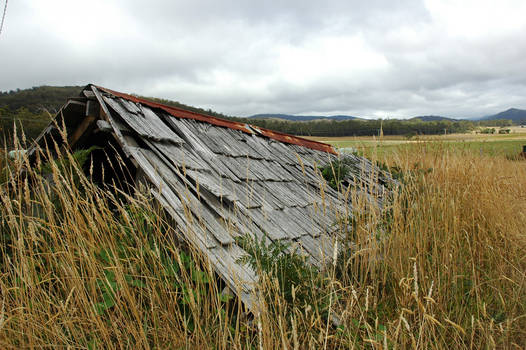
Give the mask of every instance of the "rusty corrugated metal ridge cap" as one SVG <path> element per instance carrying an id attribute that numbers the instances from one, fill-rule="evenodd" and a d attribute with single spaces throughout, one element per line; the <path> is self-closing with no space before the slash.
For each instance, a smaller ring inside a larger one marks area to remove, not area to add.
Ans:
<path id="1" fill-rule="evenodd" d="M 337 155 L 338 154 L 331 145 L 280 132 L 274 131 L 256 126 L 239 122 L 232 121 L 202 114 L 171 106 L 155 102 L 128 94 L 116 91 L 103 87 L 92 84 L 89 84 L 100 90 L 118 97 L 153 108 L 160 109 L 177 118 L 191 119 L 208 123 L 214 125 L 242 131 L 243 132 L 251 134 L 257 133 L 266 137 L 282 142 L 300 146 Z"/>

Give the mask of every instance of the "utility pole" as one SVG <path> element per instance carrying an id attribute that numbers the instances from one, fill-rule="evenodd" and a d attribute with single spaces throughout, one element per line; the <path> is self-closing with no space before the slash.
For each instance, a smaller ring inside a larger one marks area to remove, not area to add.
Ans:
<path id="1" fill-rule="evenodd" d="M 0 35 L 1 35 L 4 24 L 6 14 L 7 10 L 8 0 L 5 0 L 5 4 L 3 12 L 2 19 L 0 25 Z"/>

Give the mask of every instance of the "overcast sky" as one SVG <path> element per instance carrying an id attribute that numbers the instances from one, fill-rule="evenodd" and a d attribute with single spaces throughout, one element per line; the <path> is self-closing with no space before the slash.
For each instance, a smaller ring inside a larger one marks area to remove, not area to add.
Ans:
<path id="1" fill-rule="evenodd" d="M 512 107 L 526 109 L 526 0 L 520 0 L 413 0 L 256 1 L 242 0 L 143 1 L 133 0 L 10 0 L 0 41 L 0 91 L 43 85 L 82 85 L 93 83 L 124 92 L 166 98 L 232 115 L 243 116 L 259 113 L 315 114 L 320 115 L 345 114 L 374 117 L 406 117 L 431 114 L 455 117 L 471 117 L 491 114 Z M 2 10 L 5 0 L 0 0 Z"/>

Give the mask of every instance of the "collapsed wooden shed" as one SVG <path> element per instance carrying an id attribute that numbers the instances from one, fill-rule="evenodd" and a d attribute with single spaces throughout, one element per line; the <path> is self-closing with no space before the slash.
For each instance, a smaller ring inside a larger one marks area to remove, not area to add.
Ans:
<path id="1" fill-rule="evenodd" d="M 207 257 L 215 271 L 250 309 L 253 305 L 254 290 L 258 278 L 256 272 L 237 260 L 247 253 L 236 242 L 235 237 L 245 235 L 289 242 L 308 258 L 311 263 L 321 267 L 332 258 L 338 237 L 337 219 L 351 213 L 350 201 L 328 185 L 320 174 L 319 168 L 343 157 L 351 168 L 343 183 L 356 186 L 375 205 L 381 207 L 388 192 L 382 181 L 377 181 L 380 171 L 365 158 L 349 154 L 341 155 L 330 145 L 272 131 L 246 124 L 221 119 L 160 104 L 93 85 L 87 85 L 78 97 L 70 99 L 57 114 L 56 121 L 46 128 L 29 151 L 29 157 L 35 156 L 38 149 L 54 143 L 62 147 L 66 141 L 71 148 L 87 148 L 93 145 L 103 147 L 106 152 L 122 160 L 126 167 L 120 171 L 108 171 L 99 179 L 106 182 L 139 181 L 146 183 L 151 193 L 174 221 L 177 234 Z M 101 157 L 100 163 L 94 165 L 103 169 L 105 160 Z M 67 138 L 59 129 L 63 125 L 67 131 Z"/>

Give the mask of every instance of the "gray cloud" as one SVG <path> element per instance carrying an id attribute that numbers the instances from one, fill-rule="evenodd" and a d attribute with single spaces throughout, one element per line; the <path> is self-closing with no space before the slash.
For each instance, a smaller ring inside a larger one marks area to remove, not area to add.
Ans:
<path id="1" fill-rule="evenodd" d="M 266 112 L 331 114 L 344 113 L 363 116 L 400 117 L 422 114 L 440 114 L 458 117 L 469 117 L 493 113 L 510 107 L 525 108 L 526 76 L 526 42 L 522 39 L 526 26 L 520 15 L 526 8 L 521 1 L 504 0 L 497 5 L 483 0 L 462 6 L 448 7 L 448 1 L 331 1 L 323 2 L 294 0 L 283 2 L 266 1 L 252 2 L 237 0 L 224 1 L 200 0 L 185 2 L 119 0 L 82 2 L 59 0 L 41 2 L 27 1 L 10 2 L 4 31 L 0 40 L 0 91 L 46 84 L 67 85 L 92 82 L 118 90 L 172 99 L 234 115 L 247 115 Z"/>

